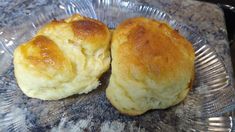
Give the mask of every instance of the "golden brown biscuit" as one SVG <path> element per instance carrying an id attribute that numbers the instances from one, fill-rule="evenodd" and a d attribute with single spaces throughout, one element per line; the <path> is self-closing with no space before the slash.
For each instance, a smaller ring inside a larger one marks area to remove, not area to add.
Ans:
<path id="1" fill-rule="evenodd" d="M 142 17 L 129 19 L 121 23 L 116 29 L 113 34 L 111 47 L 112 61 L 112 72 L 109 85 L 106 91 L 107 97 L 114 106 L 122 113 L 130 115 L 140 115 L 151 109 L 165 109 L 178 103 L 185 98 L 191 86 L 194 74 L 194 51 L 191 43 L 166 24 L 150 19 Z"/>
<path id="2" fill-rule="evenodd" d="M 79 15 L 75 15 L 67 19 L 58 21 L 52 21 L 41 28 L 33 39 L 17 47 L 14 53 L 14 58 L 15 74 L 18 84 L 22 90 L 27 96 L 47 100 L 54 100 L 64 98 L 74 94 L 88 93 L 90 91 L 96 88 L 99 84 L 99 77 L 109 68 L 110 62 L 110 50 L 109 52 L 110 33 L 106 25 L 96 20 L 88 18 Z"/>

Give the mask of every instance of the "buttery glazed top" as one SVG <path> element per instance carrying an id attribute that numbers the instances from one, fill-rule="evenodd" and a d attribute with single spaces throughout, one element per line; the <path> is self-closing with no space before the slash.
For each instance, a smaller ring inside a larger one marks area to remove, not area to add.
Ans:
<path id="1" fill-rule="evenodd" d="M 117 45 L 121 45 L 117 48 L 119 54 L 120 60 L 125 61 L 121 63 L 123 64 L 122 68 L 128 71 L 131 68 L 124 64 L 130 63 L 131 63 L 138 67 L 139 70 L 146 73 L 151 73 L 158 81 L 162 80 L 167 81 L 166 78 L 170 79 L 171 78 L 175 78 L 179 77 L 184 74 L 184 72 L 192 73 L 192 65 L 191 65 L 194 60 L 194 51 L 191 43 L 181 36 L 177 31 L 170 28 L 167 24 L 158 22 L 150 19 L 139 17 L 140 18 L 135 18 L 127 20 L 121 24 L 117 27 L 115 37 L 119 37 L 122 42 Z M 114 49 L 116 47 L 115 42 L 113 44 Z"/>
<path id="2" fill-rule="evenodd" d="M 58 47 L 53 41 L 46 37 L 41 35 L 36 37 L 31 41 L 31 43 L 26 45 L 22 45 L 21 52 L 22 52 L 24 56 L 29 62 L 30 63 L 36 67 L 43 69 L 48 68 L 46 67 L 51 66 L 54 68 L 58 69 L 62 68 L 61 66 L 64 62 L 65 59 L 63 54 Z"/>
<path id="3" fill-rule="evenodd" d="M 97 20 L 81 16 L 77 14 L 76 14 L 65 20 L 54 20 L 51 22 L 45 25 L 38 33 L 39 34 L 50 34 L 50 31 L 60 32 L 61 33 L 59 37 L 67 37 L 71 38 L 68 40 L 72 42 L 70 43 L 77 43 L 73 41 L 75 40 L 78 41 L 84 41 L 86 42 L 86 46 L 84 47 L 88 47 L 95 50 L 99 48 L 104 47 L 105 45 L 104 41 L 108 41 L 106 40 L 109 39 L 109 31 L 105 24 L 104 24 Z M 63 27 L 66 32 L 66 35 L 63 30 L 61 32 L 61 27 L 62 29 Z M 57 29 L 60 29 L 60 30 L 57 31 Z"/>
<path id="4" fill-rule="evenodd" d="M 88 18 L 78 15 L 73 15 L 72 17 L 64 20 L 58 20 L 60 21 L 54 20 L 47 24 L 40 29 L 35 38 L 27 43 L 20 46 L 21 52 L 27 60 L 30 65 L 31 63 L 33 67 L 44 72 L 47 69 L 51 71 L 57 70 L 58 72 L 63 69 L 65 70 L 67 66 L 71 65 L 69 61 L 61 50 L 56 44 L 55 40 L 64 39 L 68 39 L 68 44 L 76 44 L 81 45 L 80 42 L 83 41 L 83 47 L 91 52 L 95 51 L 103 47 L 107 47 L 106 43 L 102 43 L 108 39 L 109 39 L 109 32 L 106 26 L 102 23 L 96 20 Z M 48 37 L 55 37 L 54 41 Z M 60 43 L 66 45 L 66 42 Z M 56 36 L 59 34 L 61 36 Z"/>

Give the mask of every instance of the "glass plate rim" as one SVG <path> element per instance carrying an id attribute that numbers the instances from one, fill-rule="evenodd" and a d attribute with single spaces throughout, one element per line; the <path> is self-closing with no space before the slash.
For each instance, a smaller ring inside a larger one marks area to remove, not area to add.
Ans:
<path id="1" fill-rule="evenodd" d="M 214 48 L 207 42 L 205 38 L 202 38 L 204 37 L 199 34 L 199 36 L 202 36 L 200 37 L 199 37 L 202 41 L 206 43 L 212 50 L 213 48 L 213 52 L 214 50 L 216 54 L 220 61 L 223 62 L 223 60 L 222 60 L 220 55 L 218 55 L 218 54 Z M 194 30 L 189 26 L 183 23 L 177 23 L 183 26 L 185 26 L 189 29 L 194 32 Z M 171 17 L 172 16 L 167 13 L 161 10 L 163 12 L 166 14 L 167 14 Z M 227 70 L 225 67 L 226 72 L 227 74 Z M 223 66 L 225 66 L 224 63 L 223 64 L 222 62 Z M 230 83 L 230 78 L 229 80 L 229 85 Z M 178 21 L 173 20 L 176 22 Z M 197 31 L 196 34 L 198 34 Z M 155 6 L 154 8 L 156 8 Z M 171 19 L 173 19 L 172 17 Z M 149 5 L 148 4 L 148 6 L 149 6 Z"/>

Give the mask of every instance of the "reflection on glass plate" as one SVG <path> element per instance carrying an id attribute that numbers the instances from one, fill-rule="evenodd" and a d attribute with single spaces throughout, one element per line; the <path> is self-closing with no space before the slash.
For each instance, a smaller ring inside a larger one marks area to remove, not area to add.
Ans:
<path id="1" fill-rule="evenodd" d="M 138 2 L 133 1 L 115 0 L 117 1 L 105 0 L 90 1 L 84 0 L 72 0 L 66 1 L 60 0 L 57 5 L 46 5 L 32 11 L 30 15 L 22 17 L 22 20 L 14 20 L 18 25 L 11 27 L 6 27 L 0 30 L 0 123 L 0 131 L 31 131 L 37 129 L 40 131 L 52 130 L 53 131 L 66 131 L 67 129 L 77 131 L 163 131 L 197 131 L 231 131 L 233 124 L 233 118 L 229 116 L 219 117 L 224 113 L 228 112 L 235 108 L 235 92 L 231 85 L 230 80 L 223 63 L 215 51 L 200 35 L 196 33 L 189 27 L 183 24 L 178 23 L 166 13 L 155 8 Z M 130 117 L 119 114 L 106 99 L 104 91 L 107 85 L 110 72 L 106 73 L 101 79 L 102 85 L 97 89 L 86 95 L 77 95 L 64 99 L 56 101 L 45 101 L 29 98 L 24 95 L 18 87 L 14 75 L 12 60 L 12 54 L 17 45 L 30 39 L 42 25 L 54 19 L 59 19 L 67 17 L 75 13 L 79 13 L 86 16 L 101 20 L 111 28 L 115 28 L 118 23 L 127 18 L 138 16 L 144 16 L 163 21 L 169 24 L 177 30 L 190 41 L 191 41 L 195 49 L 196 59 L 195 65 L 196 69 L 195 74 L 195 80 L 193 88 L 185 101 L 178 105 L 165 110 L 152 110 L 141 116 L 135 117 Z"/>

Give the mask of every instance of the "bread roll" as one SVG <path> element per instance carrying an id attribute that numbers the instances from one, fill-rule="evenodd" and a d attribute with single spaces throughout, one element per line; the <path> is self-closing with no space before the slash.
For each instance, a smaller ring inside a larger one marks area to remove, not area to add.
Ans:
<path id="1" fill-rule="evenodd" d="M 96 88 L 99 84 L 99 77 L 110 67 L 110 48 L 109 44 L 111 35 L 107 27 L 102 23 L 96 20 L 88 18 L 79 15 L 75 15 L 67 19 L 57 21 L 55 20 L 47 24 L 41 28 L 33 39 L 17 47 L 14 53 L 14 59 L 15 75 L 19 86 L 27 96 L 44 100 L 55 100 L 64 98 L 76 94 L 88 93 L 90 91 Z"/>
<path id="2" fill-rule="evenodd" d="M 170 27 L 164 23 L 142 17 L 129 19 L 121 23 L 115 30 L 113 34 L 111 47 L 112 61 L 112 72 L 109 85 L 106 91 L 106 95 L 110 102 L 115 107 L 122 113 L 129 115 L 140 115 L 151 109 L 164 109 L 177 104 L 185 98 L 192 84 L 194 73 L 194 51 L 191 43 Z"/>

